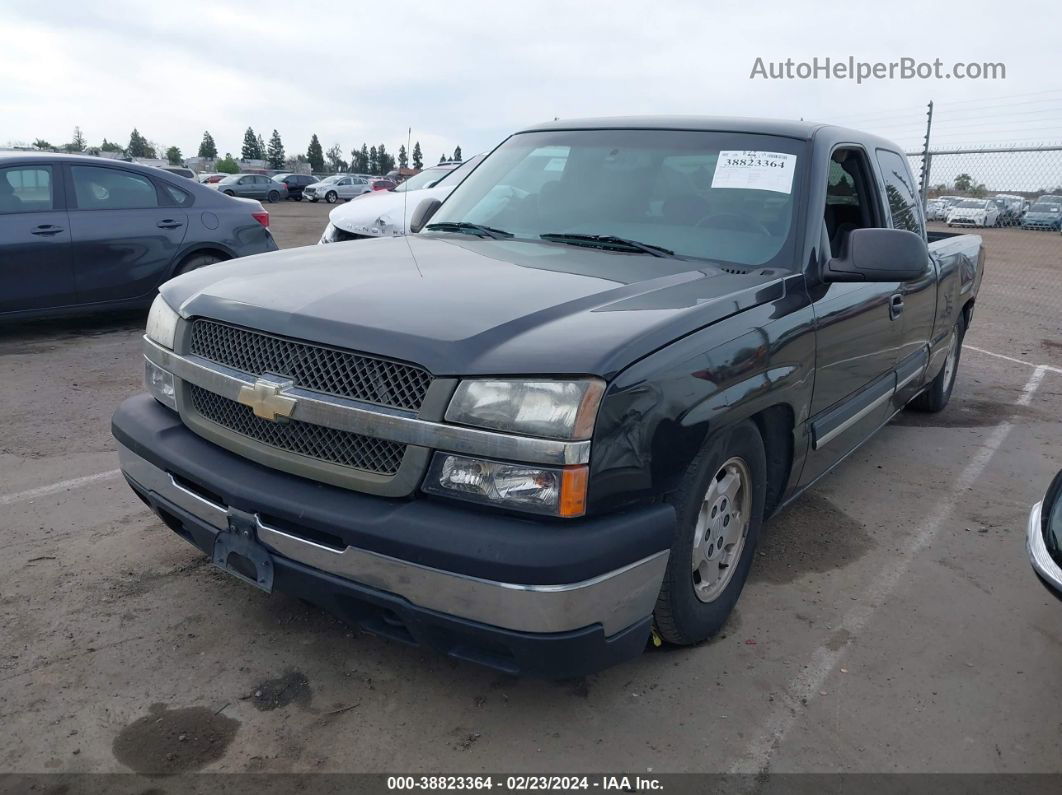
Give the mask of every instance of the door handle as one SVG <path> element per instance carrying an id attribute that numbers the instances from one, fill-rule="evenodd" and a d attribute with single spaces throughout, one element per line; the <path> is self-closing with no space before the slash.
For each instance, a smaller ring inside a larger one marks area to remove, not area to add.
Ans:
<path id="1" fill-rule="evenodd" d="M 895 294 L 891 296 L 890 303 L 890 318 L 894 320 L 903 313 L 904 307 L 904 302 L 902 294 Z"/>
<path id="2" fill-rule="evenodd" d="M 39 236 L 49 236 L 61 233 L 65 229 L 54 225 L 40 225 L 30 232 L 31 234 Z"/>
<path id="3" fill-rule="evenodd" d="M 184 224 L 176 220 L 168 219 L 157 222 L 157 227 L 163 229 L 174 229 L 178 228 Z"/>

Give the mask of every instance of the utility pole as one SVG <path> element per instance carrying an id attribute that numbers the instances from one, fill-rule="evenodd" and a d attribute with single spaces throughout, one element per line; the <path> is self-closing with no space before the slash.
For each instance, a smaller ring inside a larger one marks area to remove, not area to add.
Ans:
<path id="1" fill-rule="evenodd" d="M 926 130 L 922 155 L 921 182 L 921 200 L 924 207 L 926 201 L 930 176 L 931 168 L 930 138 L 933 114 L 933 102 L 929 101 L 928 105 Z"/>

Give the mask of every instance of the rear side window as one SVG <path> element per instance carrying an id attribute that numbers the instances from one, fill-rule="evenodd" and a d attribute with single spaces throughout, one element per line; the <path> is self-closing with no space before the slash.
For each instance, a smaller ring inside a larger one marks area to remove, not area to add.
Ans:
<path id="1" fill-rule="evenodd" d="M 192 196 L 187 192 L 167 183 L 163 183 L 163 189 L 165 194 L 172 203 L 183 208 L 192 204 Z"/>
<path id="2" fill-rule="evenodd" d="M 159 206 L 159 198 L 153 183 L 146 177 L 123 170 L 89 166 L 72 166 L 71 170 L 78 207 L 83 210 L 110 209 L 131 209 L 154 208 Z"/>
<path id="3" fill-rule="evenodd" d="M 887 200 L 894 227 L 916 233 L 924 236 L 924 231 L 917 188 L 914 184 L 905 158 L 891 151 L 878 149 L 877 154 L 878 163 L 884 181 Z"/>
<path id="4" fill-rule="evenodd" d="M 0 213 L 47 211 L 53 209 L 52 167 L 35 165 L 0 169 Z"/>

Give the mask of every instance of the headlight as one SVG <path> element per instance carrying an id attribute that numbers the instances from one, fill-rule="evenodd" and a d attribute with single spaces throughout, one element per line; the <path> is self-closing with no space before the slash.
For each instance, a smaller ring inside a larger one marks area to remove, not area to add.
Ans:
<path id="1" fill-rule="evenodd" d="M 559 517 L 572 518 L 584 515 L 586 507 L 587 467 L 545 468 L 539 466 L 478 459 L 438 452 L 434 457 L 423 487 L 427 492 L 483 504 L 488 504 Z"/>
<path id="2" fill-rule="evenodd" d="M 324 244 L 335 242 L 336 232 L 336 228 L 330 221 L 326 227 L 319 242 L 319 243 Z"/>
<path id="3" fill-rule="evenodd" d="M 173 374 L 145 358 L 145 386 L 153 397 L 165 406 L 177 412 L 177 407 L 175 395 L 175 386 Z"/>
<path id="4" fill-rule="evenodd" d="M 567 381 L 559 380 L 541 380 L 537 381 L 477 379 L 461 381 L 444 416 L 449 422 L 538 437 L 563 440 L 584 440 L 591 438 L 598 408 L 605 384 L 597 379 Z"/>
<path id="5" fill-rule="evenodd" d="M 174 339 L 179 315 L 166 302 L 160 294 L 155 298 L 149 313 L 146 326 L 146 334 L 149 339 L 166 348 L 172 350 L 174 345 Z"/>

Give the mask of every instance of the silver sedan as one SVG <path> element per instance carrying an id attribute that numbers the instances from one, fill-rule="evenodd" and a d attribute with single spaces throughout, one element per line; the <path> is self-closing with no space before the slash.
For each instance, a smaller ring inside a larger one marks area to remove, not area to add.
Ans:
<path id="1" fill-rule="evenodd" d="M 361 177 L 349 175 L 333 175 L 308 186 L 304 189 L 303 196 L 313 202 L 323 199 L 331 205 L 340 199 L 349 200 L 372 190 L 369 181 Z"/>

